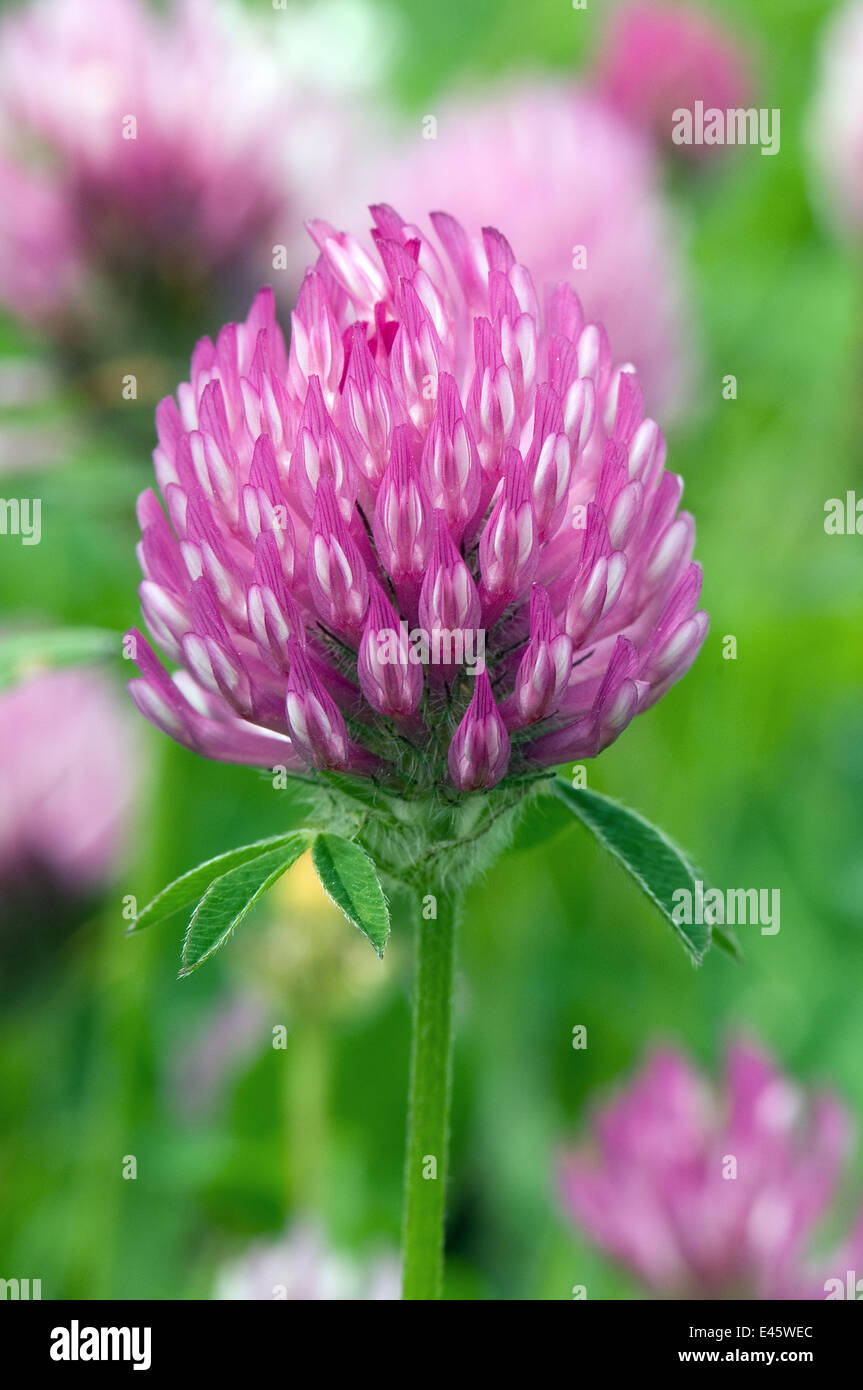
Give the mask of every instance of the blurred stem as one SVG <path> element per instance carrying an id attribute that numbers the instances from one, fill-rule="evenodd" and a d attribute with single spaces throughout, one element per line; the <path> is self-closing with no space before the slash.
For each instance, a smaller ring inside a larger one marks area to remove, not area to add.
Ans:
<path id="1" fill-rule="evenodd" d="M 327 1106 L 329 1086 L 328 1038 L 319 1018 L 306 1016 L 297 1018 L 292 1032 L 288 1076 L 286 1112 L 290 1161 L 290 1185 L 293 1206 L 302 1212 L 320 1215 L 327 1161 Z"/>
<path id="2" fill-rule="evenodd" d="M 164 947 L 154 931 L 130 941 L 125 938 L 126 921 L 120 915 L 120 898 L 125 888 L 140 887 L 140 906 L 171 877 L 177 840 L 174 810 L 173 779 L 177 750 L 168 738 L 158 739 L 147 808 L 140 811 L 148 832 L 138 838 L 136 862 L 124 871 L 125 885 L 115 885 L 103 904 L 93 966 L 93 1022 L 74 1191 L 68 1297 L 93 1299 L 117 1297 L 115 1278 L 124 1204 L 133 1195 L 135 1183 L 126 1187 L 120 1171 L 125 1154 L 136 1152 L 155 1094 L 151 1024 L 151 980 Z"/>
<path id="3" fill-rule="evenodd" d="M 437 918 L 420 917 L 417 932 L 403 1221 L 403 1299 L 408 1300 L 433 1300 L 441 1298 L 442 1284 L 445 1204 L 449 1134 L 452 1067 L 454 944 L 460 903 L 453 898 L 437 898 Z"/>

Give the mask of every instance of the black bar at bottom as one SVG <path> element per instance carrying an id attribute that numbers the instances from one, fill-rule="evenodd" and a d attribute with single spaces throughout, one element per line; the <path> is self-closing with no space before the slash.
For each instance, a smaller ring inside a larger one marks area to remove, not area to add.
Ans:
<path id="1" fill-rule="evenodd" d="M 452 1303 L 429 1308 L 364 1304 L 354 1315 L 345 1303 L 320 1311 L 291 1303 L 135 1302 L 7 1302 L 0 1311 L 5 1363 L 60 1378 L 104 1372 L 145 1375 L 188 1370 L 200 1377 L 212 1371 L 223 1378 L 233 1372 L 296 1373 L 311 1361 L 328 1370 L 342 1357 L 348 1373 L 395 1367 L 389 1356 L 396 1352 L 399 1379 L 412 1379 L 411 1360 L 401 1339 L 405 1330 L 455 1327 L 461 1335 L 456 1343 L 445 1336 L 421 1341 L 421 1380 L 437 1361 L 444 1374 L 475 1360 L 486 1375 L 499 1360 L 504 1370 L 513 1350 L 547 1364 L 550 1337 L 561 1335 L 561 1350 L 573 1374 L 597 1361 L 605 1372 L 761 1365 L 765 1371 L 796 1364 L 823 1373 L 856 1363 L 863 1323 L 857 1311 L 826 1302 L 573 1302 L 538 1325 L 536 1303 L 523 1313 L 507 1304 L 506 1325 L 495 1330 L 496 1314 L 471 1303 L 468 1325 Z M 400 1340 L 388 1349 L 392 1335 Z"/>

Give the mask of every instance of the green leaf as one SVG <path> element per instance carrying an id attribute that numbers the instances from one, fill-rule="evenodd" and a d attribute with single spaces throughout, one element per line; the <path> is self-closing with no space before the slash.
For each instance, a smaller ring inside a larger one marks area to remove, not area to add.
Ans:
<path id="1" fill-rule="evenodd" d="M 288 844 L 299 831 L 285 833 L 233 849 L 198 865 L 161 890 L 137 916 L 125 934 L 130 935 L 159 922 L 201 898 L 212 883 L 238 866 L 260 857 L 272 849 Z M 306 846 L 311 837 L 307 833 Z"/>
<path id="2" fill-rule="evenodd" d="M 120 634 L 103 629 L 87 628 L 67 629 L 8 634 L 0 642 L 0 690 L 15 684 L 33 674 L 44 670 L 95 663 L 121 654 L 122 638 Z"/>
<path id="3" fill-rule="evenodd" d="M 322 885 L 327 893 L 351 923 L 366 935 L 381 958 L 390 932 L 389 911 L 374 862 L 359 845 L 338 835 L 328 832 L 317 835 L 312 848 L 313 862 Z"/>
<path id="4" fill-rule="evenodd" d="M 235 867 L 211 883 L 192 916 L 183 946 L 181 976 L 188 975 L 221 948 L 252 907 L 272 885 L 299 857 L 308 847 L 311 837 L 306 831 L 296 831 L 278 846 Z"/>
<path id="5" fill-rule="evenodd" d="M 739 961 L 743 959 L 743 952 L 738 939 L 732 927 L 713 924 L 711 935 L 711 943 L 734 959 Z"/>
<path id="6" fill-rule="evenodd" d="M 667 920 L 694 962 L 699 965 L 711 943 L 711 929 L 708 923 L 683 924 L 674 920 L 675 903 L 672 894 L 684 888 L 695 897 L 696 871 L 683 853 L 666 835 L 635 812 L 592 790 L 572 787 L 561 777 L 551 782 L 551 789 L 627 870 Z M 732 934 L 715 929 L 713 934 L 719 946 L 733 954 L 740 954 Z"/>

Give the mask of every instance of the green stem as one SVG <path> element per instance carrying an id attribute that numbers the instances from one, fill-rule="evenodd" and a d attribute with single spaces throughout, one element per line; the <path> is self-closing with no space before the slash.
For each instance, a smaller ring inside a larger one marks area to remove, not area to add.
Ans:
<path id="1" fill-rule="evenodd" d="M 417 933 L 407 1144 L 404 1189 L 403 1248 L 403 1298 L 407 1300 L 433 1300 L 442 1297 L 443 1245 L 452 1064 L 454 946 L 459 904 L 453 899 L 437 898 L 435 918 L 420 917 Z"/>

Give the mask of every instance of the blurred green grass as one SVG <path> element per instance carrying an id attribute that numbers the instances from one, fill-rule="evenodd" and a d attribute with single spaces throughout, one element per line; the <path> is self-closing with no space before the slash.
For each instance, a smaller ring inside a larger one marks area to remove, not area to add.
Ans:
<path id="1" fill-rule="evenodd" d="M 763 103 L 782 108 L 782 154 L 773 160 L 742 150 L 697 181 L 675 180 L 671 193 L 687 228 L 702 361 L 694 421 L 670 435 L 670 464 L 685 476 L 687 504 L 695 514 L 712 633 L 691 675 L 590 770 L 591 784 L 636 806 L 689 848 L 717 884 L 780 887 L 783 929 L 773 938 L 743 928 L 744 965 L 713 955 L 696 974 L 659 919 L 577 828 L 509 854 L 471 895 L 463 933 L 450 1234 L 450 1292 L 474 1297 L 569 1298 L 572 1284 L 587 1283 L 590 1297 L 636 1297 L 639 1291 L 567 1228 L 555 1204 L 551 1169 L 556 1145 L 579 1129 L 592 1096 L 621 1076 L 656 1038 L 675 1040 L 712 1065 L 732 1030 L 756 1033 L 800 1078 L 829 1081 L 863 1120 L 863 927 L 860 846 L 863 835 L 863 581 L 858 538 L 824 535 L 824 500 L 862 486 L 860 437 L 861 281 L 859 257 L 833 243 L 810 210 L 801 133 L 825 2 L 723 4 L 719 16 L 751 37 L 761 52 Z M 0 1015 L 0 1094 L 6 1119 L 0 1144 L 2 1273 L 42 1277 L 44 1296 L 207 1297 L 217 1259 L 257 1235 L 279 1230 L 293 1200 L 284 1160 L 284 1063 L 265 1035 L 229 1076 L 218 1105 L 191 1118 L 176 1102 L 172 1078 L 196 1031 L 240 986 L 246 937 L 262 927 L 263 912 L 205 972 L 176 984 L 180 923 L 133 942 L 122 939 L 121 896 L 146 893 L 203 856 L 277 829 L 300 812 L 253 773 L 198 761 L 148 729 L 141 732 L 159 775 L 144 838 L 99 915 L 87 921 Z M 3 621 L 125 626 L 137 618 L 134 496 L 148 478 L 144 413 L 128 439 L 82 420 L 81 401 L 70 391 L 51 406 L 51 421 L 69 429 L 69 457 L 54 470 L 4 478 L 4 489 L 43 496 L 44 542 L 32 550 L 0 545 Z M 408 1035 L 406 948 L 390 986 L 366 1014 L 332 1026 L 328 1157 L 322 1199 L 332 1235 L 347 1248 L 398 1236 Z M 570 71 L 596 46 L 603 6 L 576 13 L 562 0 L 405 4 L 400 8 L 405 48 L 395 78 L 398 99 L 418 110 L 449 82 L 534 67 Z M 4 322 L 0 342 L 7 356 L 39 354 L 39 345 Z M 138 1156 L 138 1181 L 118 1180 L 123 1154 Z M 572 1026 L 587 1025 L 588 1050 L 572 1051 Z M 738 377 L 738 400 L 721 399 L 724 374 Z M 737 661 L 721 659 L 723 635 L 737 637 Z"/>

